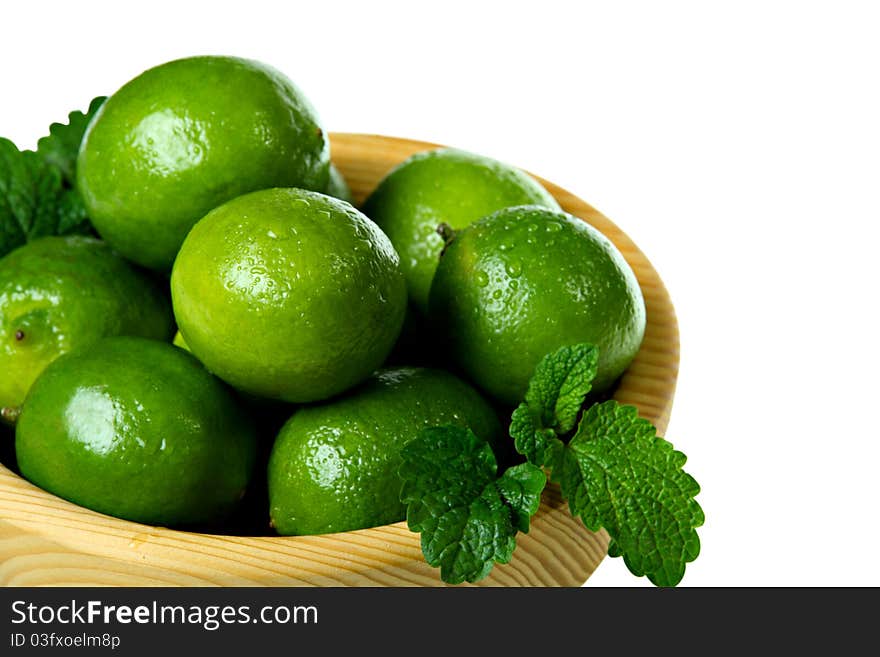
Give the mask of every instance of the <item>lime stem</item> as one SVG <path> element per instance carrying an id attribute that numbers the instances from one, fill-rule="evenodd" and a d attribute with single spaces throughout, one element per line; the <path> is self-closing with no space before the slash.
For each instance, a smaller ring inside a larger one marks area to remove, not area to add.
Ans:
<path id="1" fill-rule="evenodd" d="M 0 411 L 0 420 L 12 426 L 16 424 L 21 412 L 21 406 L 16 407 L 3 407 Z"/>
<path id="2" fill-rule="evenodd" d="M 440 255 L 442 256 L 455 238 L 457 232 L 448 224 L 444 222 L 437 225 L 436 231 L 444 241 L 444 245 Z"/>

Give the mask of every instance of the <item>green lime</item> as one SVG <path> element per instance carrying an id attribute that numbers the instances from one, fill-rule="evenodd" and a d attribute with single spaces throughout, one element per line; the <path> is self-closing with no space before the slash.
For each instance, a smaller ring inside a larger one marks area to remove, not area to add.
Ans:
<path id="1" fill-rule="evenodd" d="M 92 121 L 82 141 L 77 164 L 77 184 L 93 223 L 102 237 L 127 258 L 153 269 L 169 270 L 188 231 L 207 211 L 243 193 L 278 186 L 325 190 L 328 180 L 329 142 L 310 103 L 290 80 L 273 68 L 254 61 L 228 57 L 204 56 L 177 60 L 152 68 L 130 81 L 109 98 Z"/>
<path id="2" fill-rule="evenodd" d="M 329 171 L 329 179 L 327 189 L 328 195 L 347 202 L 354 205 L 354 199 L 350 188 L 339 170 L 331 163 Z"/>
<path id="3" fill-rule="evenodd" d="M 399 500 L 401 482 L 397 473 L 401 448 L 423 428 L 445 424 L 468 426 L 480 437 L 494 444 L 500 437 L 500 426 L 493 410 L 473 388 L 443 370 L 401 368 L 380 371 L 351 393 L 334 401 L 297 410 L 280 431 L 272 451 L 268 466 L 270 513 L 275 530 L 284 535 L 331 533 L 377 526 L 403 520 L 406 511 Z"/>
<path id="4" fill-rule="evenodd" d="M 226 386 L 208 373 L 195 358 L 170 344 L 141 338 L 110 337 L 55 360 L 35 382 L 25 402 L 16 429 L 16 455 L 23 476 L 48 491 L 87 508 L 129 520 L 160 525 L 207 523 L 219 520 L 236 508 L 245 491 L 255 465 L 256 443 L 250 421 Z"/>
<path id="5" fill-rule="evenodd" d="M 523 399 L 529 380 L 542 357 L 563 346 L 589 342 L 599 347 L 599 368 L 593 387 L 597 391 L 607 390 L 624 371 L 639 349 L 645 330 L 646 313 L 643 297 L 634 273 L 615 246 L 595 228 L 570 215 L 532 206 L 505 209 L 477 222 L 454 237 L 441 259 L 430 296 L 430 318 L 438 335 L 445 337 L 451 358 L 482 389 L 503 403 L 514 405 Z"/>
<path id="6" fill-rule="evenodd" d="M 189 352 L 189 348 L 184 339 L 180 331 L 177 331 L 174 336 L 173 341 L 172 339 L 172 344 L 185 350 Z"/>
<path id="7" fill-rule="evenodd" d="M 375 224 L 349 204 L 325 195 L 296 189 L 262 190 L 233 200 L 207 214 L 190 232 L 174 265 L 171 282 L 175 316 L 186 344 L 208 369 L 238 389 L 259 396 L 299 403 L 320 400 L 342 392 L 363 380 L 384 362 L 400 331 L 406 306 L 405 284 L 393 246 Z"/>
<path id="8" fill-rule="evenodd" d="M 437 230 L 442 223 L 458 230 L 491 213 L 509 206 L 536 204 L 559 210 L 559 204 L 538 182 L 520 170 L 500 162 L 478 155 L 454 149 L 439 149 L 413 155 L 390 172 L 380 183 L 364 204 L 364 212 L 384 230 L 401 256 L 401 265 L 406 278 L 410 298 L 420 311 L 427 312 L 429 289 L 444 242 Z"/>
<path id="9" fill-rule="evenodd" d="M 265 438 L 273 440 L 279 429 L 289 416 L 291 411 L 291 405 L 283 402 L 256 396 L 240 391 L 233 391 L 243 406 L 255 420 L 255 426 L 259 438 L 263 443 Z M 191 352 L 179 330 L 175 335 L 172 344 L 190 353 Z"/>
<path id="10" fill-rule="evenodd" d="M 89 344 L 104 336 L 129 335 L 168 340 L 173 330 L 171 307 L 165 292 L 150 276 L 129 264 L 101 241 L 83 236 L 45 237 L 22 246 L 0 259 L 0 373 L 0 407 L 20 406 L 32 383 L 48 364 L 61 354 Z"/>

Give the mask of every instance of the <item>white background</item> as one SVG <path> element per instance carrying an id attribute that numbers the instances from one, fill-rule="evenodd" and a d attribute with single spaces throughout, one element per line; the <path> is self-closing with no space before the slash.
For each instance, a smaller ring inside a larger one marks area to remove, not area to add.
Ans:
<path id="1" fill-rule="evenodd" d="M 634 238 L 665 280 L 677 308 L 682 340 L 679 387 L 667 438 L 690 457 L 687 468 L 704 486 L 699 499 L 707 514 L 701 558 L 689 566 L 683 585 L 880 585 L 877 565 L 880 446 L 877 262 L 880 209 L 880 21 L 870 2 L 666 2 L 662 3 L 464 2 L 210 2 L 93 3 L 4 3 L 0 16 L 0 134 L 31 148 L 48 125 L 155 64 L 191 54 L 228 54 L 260 59 L 286 72 L 308 94 L 329 130 L 382 133 L 450 144 L 509 161 L 568 188 L 600 209 Z M 629 574 L 620 560 L 605 560 L 587 585 L 647 585 Z"/>

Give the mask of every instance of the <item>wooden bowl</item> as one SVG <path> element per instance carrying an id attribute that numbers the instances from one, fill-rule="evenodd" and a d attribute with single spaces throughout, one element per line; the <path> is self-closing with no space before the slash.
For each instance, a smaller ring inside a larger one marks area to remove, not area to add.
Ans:
<path id="1" fill-rule="evenodd" d="M 404 523 L 332 535 L 293 537 L 257 537 L 198 534 L 138 524 L 96 513 L 49 494 L 0 465 L 0 585 L 239 586 L 367 586 L 442 585 L 437 570 L 424 564 L 417 534 L 410 532 Z M 566 210 L 593 225 L 612 240 L 635 271 L 647 303 L 647 330 L 641 349 L 619 385 L 614 398 L 637 407 L 664 434 L 669 418 L 678 371 L 679 341 L 674 308 L 659 276 L 629 237 L 587 203 L 551 183 L 540 180 Z M 521 535 L 511 563 L 495 567 L 481 585 L 578 586 L 585 582 L 607 553 L 608 539 L 606 532 L 593 533 L 571 517 L 556 488 L 548 487 L 528 535 Z M 333 160 L 349 183 L 357 202 L 361 202 L 391 168 L 414 152 L 437 147 L 433 144 L 381 136 L 343 133 L 331 135 Z"/>

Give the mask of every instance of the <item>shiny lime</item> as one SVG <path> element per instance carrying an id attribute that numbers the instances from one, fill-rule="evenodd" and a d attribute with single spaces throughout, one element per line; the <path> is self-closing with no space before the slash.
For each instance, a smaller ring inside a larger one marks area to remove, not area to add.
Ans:
<path id="1" fill-rule="evenodd" d="M 210 212 L 189 234 L 174 265 L 171 282 L 175 315 L 185 343 L 207 368 L 238 389 L 259 396 L 293 402 L 307 402 L 325 399 L 356 385 L 383 363 L 400 332 L 406 306 L 406 292 L 398 256 L 388 239 L 375 224 L 349 204 L 325 195 L 296 189 L 273 189 L 242 196 Z"/>
<path id="2" fill-rule="evenodd" d="M 0 259 L 0 402 L 0 407 L 14 407 L 20 405 L 32 383 L 45 367 L 61 354 L 89 344 L 104 336 L 123 335 L 141 336 L 163 340 L 171 336 L 173 329 L 170 301 L 163 287 L 148 275 L 127 262 L 102 241 L 84 236 L 45 237 L 22 246 Z"/>
<path id="3" fill-rule="evenodd" d="M 542 357 L 562 346 L 587 342 L 599 347 L 600 360 L 593 390 L 606 391 L 624 371 L 638 351 L 644 334 L 646 318 L 645 304 L 634 273 L 615 246 L 592 226 L 570 215 L 532 206 L 504 209 L 461 231 L 446 249 L 435 276 L 430 298 L 430 318 L 436 331 L 446 341 L 451 359 L 482 389 L 503 403 L 514 405 L 522 400 L 529 380 Z"/>
<path id="4" fill-rule="evenodd" d="M 77 163 L 77 184 L 93 223 L 103 238 L 128 258 L 150 268 L 168 270 L 189 229 L 209 210 L 243 193 L 282 185 L 324 190 L 328 181 L 329 141 L 312 106 L 297 87 L 280 72 L 259 62 L 229 57 L 203 56 L 177 60 L 152 68 L 127 83 L 107 100 L 91 123 L 83 139 Z"/>
<path id="5" fill-rule="evenodd" d="M 454 149 L 439 149 L 416 154 L 404 161 L 385 177 L 364 204 L 364 212 L 386 232 L 399 253 L 411 300 L 422 312 L 426 312 L 430 286 L 444 242 L 436 230 L 443 223 L 455 229 L 460 229 L 493 212 L 509 206 L 533 204 L 559 209 L 557 202 L 537 181 L 518 169 L 486 157 Z"/>
<path id="6" fill-rule="evenodd" d="M 172 343 L 174 345 L 189 352 L 189 348 L 180 332 L 181 331 L 177 331 L 174 336 Z"/>
<path id="7" fill-rule="evenodd" d="M 138 338 L 110 337 L 58 359 L 36 380 L 26 400 L 16 428 L 16 456 L 23 476 L 46 490 L 82 506 L 125 519 L 157 525 L 208 523 L 222 519 L 237 506 L 247 487 L 255 466 L 256 442 L 251 422 L 227 387 L 209 373 L 189 354 L 166 343 Z"/>
<path id="8" fill-rule="evenodd" d="M 282 535 L 331 533 L 370 527 L 403 520 L 406 511 L 399 500 L 401 483 L 397 471 L 400 464 L 400 449 L 423 428 L 451 423 L 469 427 L 480 437 L 493 443 L 500 438 L 500 425 L 492 409 L 475 390 L 445 370 L 399 368 L 380 371 L 348 395 L 328 403 L 298 409 L 280 431 L 270 457 L 268 471 L 270 510 L 273 526 Z"/>

